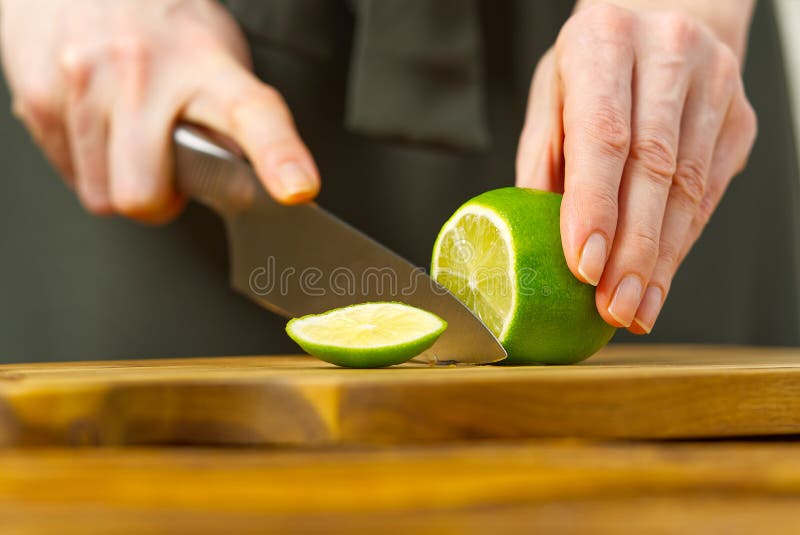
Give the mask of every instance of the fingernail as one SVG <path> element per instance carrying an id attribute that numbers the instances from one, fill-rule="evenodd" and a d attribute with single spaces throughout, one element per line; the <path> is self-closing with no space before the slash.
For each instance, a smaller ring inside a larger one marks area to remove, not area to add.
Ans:
<path id="1" fill-rule="evenodd" d="M 608 308 L 609 314 L 618 322 L 626 327 L 630 326 L 640 304 L 642 291 L 642 284 L 640 279 L 634 275 L 628 275 L 621 280 L 617 288 L 615 294 Z"/>
<path id="2" fill-rule="evenodd" d="M 278 178 L 285 197 L 289 199 L 300 197 L 304 197 L 314 193 L 316 189 L 316 181 L 304 171 L 302 167 L 295 162 L 289 162 L 280 166 L 278 170 Z"/>
<path id="3" fill-rule="evenodd" d="M 649 334 L 652 330 L 655 322 L 662 306 L 663 294 L 662 290 L 658 287 L 654 286 L 650 286 L 646 291 L 636 314 L 634 322 Z"/>
<path id="4" fill-rule="evenodd" d="M 578 271 L 584 279 L 594 286 L 597 286 L 602 275 L 606 261 L 607 249 L 606 238 L 601 234 L 595 231 L 586 241 L 582 250 L 578 266 Z"/>

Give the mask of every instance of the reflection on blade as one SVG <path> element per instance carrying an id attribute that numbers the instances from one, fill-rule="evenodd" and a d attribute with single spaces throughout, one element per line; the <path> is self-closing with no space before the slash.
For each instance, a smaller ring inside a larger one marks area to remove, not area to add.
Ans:
<path id="1" fill-rule="evenodd" d="M 231 257 L 231 280 L 235 288 L 264 307 L 287 317 L 295 317 L 368 301 L 400 301 L 435 313 L 448 322 L 448 329 L 425 355 L 434 362 L 487 363 L 505 359 L 505 351 L 490 331 L 469 309 L 421 270 L 360 232 L 313 204 L 287 207 L 279 204 L 266 194 L 247 161 L 217 144 L 200 129 L 182 124 L 175 131 L 175 172 L 178 185 L 183 193 L 215 210 L 225 220 Z"/>
<path id="2" fill-rule="evenodd" d="M 424 356 L 434 362 L 486 363 L 501 360 L 507 355 L 496 338 L 469 309 L 445 289 L 430 279 L 425 272 L 314 204 L 287 207 L 280 205 L 260 191 L 255 200 L 248 208 L 227 218 L 232 268 L 232 284 L 238 290 L 265 307 L 287 317 L 323 312 L 330 309 L 370 301 L 400 301 L 435 313 L 448 322 L 448 328 L 441 338 Z"/>

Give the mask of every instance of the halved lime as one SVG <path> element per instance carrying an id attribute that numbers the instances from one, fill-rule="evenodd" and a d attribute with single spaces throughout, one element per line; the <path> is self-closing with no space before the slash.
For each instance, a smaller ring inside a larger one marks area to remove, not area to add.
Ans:
<path id="1" fill-rule="evenodd" d="M 392 302 L 371 302 L 336 309 L 317 315 L 309 315 L 289 320 L 285 331 L 306 352 L 323 360 L 340 366 L 362 368 L 384 367 L 405 362 L 431 347 L 446 328 L 447 323 L 434 314 L 402 303 Z"/>
<path id="2" fill-rule="evenodd" d="M 444 225 L 434 245 L 431 275 L 469 307 L 497 337 L 508 353 L 508 358 L 500 363 L 515 364 L 545 363 L 550 364 L 574 363 L 588 357 L 607 343 L 616 331 L 604 321 L 595 308 L 594 287 L 577 280 L 568 269 L 562 248 L 559 223 L 561 194 L 514 187 L 489 191 L 463 204 Z"/>

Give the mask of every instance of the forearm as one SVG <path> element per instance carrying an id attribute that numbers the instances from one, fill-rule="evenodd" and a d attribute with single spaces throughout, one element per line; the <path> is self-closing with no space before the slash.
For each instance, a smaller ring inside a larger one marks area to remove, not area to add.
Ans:
<path id="1" fill-rule="evenodd" d="M 685 12 L 704 22 L 715 34 L 742 58 L 746 49 L 748 32 L 756 0 L 577 0 L 575 11 L 604 1 L 633 10 L 659 10 L 672 9 Z"/>

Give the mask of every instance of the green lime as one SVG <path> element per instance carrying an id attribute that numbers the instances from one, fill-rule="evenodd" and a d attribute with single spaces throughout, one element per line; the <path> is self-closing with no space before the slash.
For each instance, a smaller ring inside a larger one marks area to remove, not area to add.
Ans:
<path id="1" fill-rule="evenodd" d="M 502 363 L 517 364 L 569 364 L 585 359 L 605 345 L 615 333 L 615 328 L 604 322 L 595 307 L 594 288 L 577 280 L 569 270 L 563 253 L 559 223 L 561 195 L 537 190 L 509 187 L 486 192 L 463 204 L 444 225 L 434 245 L 431 272 L 433 278 L 446 287 L 476 313 L 504 346 L 509 356 Z"/>
<path id="2" fill-rule="evenodd" d="M 403 363 L 416 356 L 432 346 L 447 326 L 446 322 L 434 314 L 402 303 L 388 302 L 372 302 L 335 309 L 318 315 L 309 315 L 289 320 L 285 331 L 306 352 L 323 360 L 343 367 L 366 368 L 383 367 Z"/>

